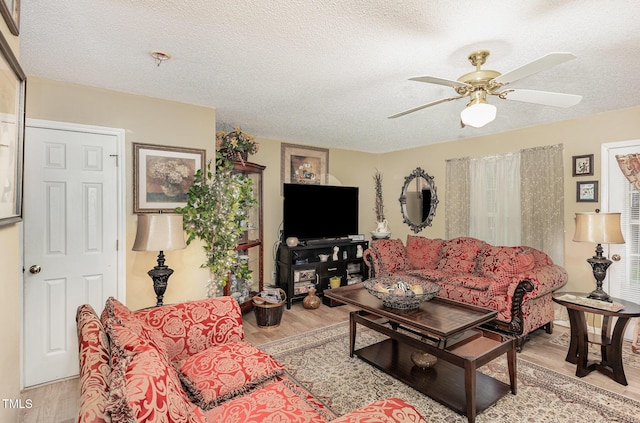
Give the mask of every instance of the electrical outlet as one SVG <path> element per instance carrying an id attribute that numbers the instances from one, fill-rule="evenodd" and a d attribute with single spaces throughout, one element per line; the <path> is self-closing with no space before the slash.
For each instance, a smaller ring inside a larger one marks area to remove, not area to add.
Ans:
<path id="1" fill-rule="evenodd" d="M 275 282 L 276 280 L 276 271 L 272 271 L 271 274 L 271 278 L 272 282 Z"/>

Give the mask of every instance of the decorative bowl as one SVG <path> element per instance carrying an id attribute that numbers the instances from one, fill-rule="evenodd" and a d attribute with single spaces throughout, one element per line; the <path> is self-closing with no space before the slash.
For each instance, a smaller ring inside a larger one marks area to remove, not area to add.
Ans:
<path id="1" fill-rule="evenodd" d="M 363 282 L 363 284 L 370 294 L 381 300 L 385 306 L 390 308 L 408 310 L 418 308 L 421 303 L 433 299 L 438 293 L 441 287 L 437 284 L 426 280 L 420 280 L 415 277 L 406 277 L 386 277 L 374 278 Z M 420 289 L 412 290 L 411 287 L 419 284 L 423 293 L 420 293 Z M 403 290 L 402 294 L 397 290 Z M 384 292 L 385 287 L 388 291 Z"/>
<path id="2" fill-rule="evenodd" d="M 373 239 L 385 239 L 390 237 L 391 233 L 392 232 L 386 232 L 370 231 L 371 235 Z"/>
<path id="3" fill-rule="evenodd" d="M 434 366 L 437 361 L 437 357 L 424 351 L 416 350 L 411 353 L 411 361 L 418 367 L 422 369 L 428 369 Z"/>

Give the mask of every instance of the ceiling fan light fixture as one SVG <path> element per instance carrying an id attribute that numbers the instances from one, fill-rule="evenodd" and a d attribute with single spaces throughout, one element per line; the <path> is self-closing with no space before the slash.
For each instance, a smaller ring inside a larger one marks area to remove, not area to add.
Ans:
<path id="1" fill-rule="evenodd" d="M 486 103 L 486 91 L 481 90 L 471 93 L 472 99 L 469 103 L 466 108 L 462 110 L 460 116 L 461 120 L 465 126 L 471 126 L 477 128 L 482 127 L 491 122 L 496 118 L 497 110 L 496 106 Z"/>

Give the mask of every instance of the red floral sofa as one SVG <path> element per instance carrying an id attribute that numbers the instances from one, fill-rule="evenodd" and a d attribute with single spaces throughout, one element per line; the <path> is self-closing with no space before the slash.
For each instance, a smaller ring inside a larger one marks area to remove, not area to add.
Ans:
<path id="1" fill-rule="evenodd" d="M 79 306 L 76 317 L 78 331 L 81 392 L 81 402 L 78 423 L 127 422 L 260 422 L 264 421 L 293 422 L 426 422 L 414 408 L 399 398 L 383 399 L 339 417 L 287 374 L 284 368 L 275 359 L 244 341 L 241 312 L 237 302 L 232 297 L 221 297 L 132 312 L 115 299 L 109 298 L 100 319 L 89 304 Z"/>
<path id="2" fill-rule="evenodd" d="M 418 276 L 437 283 L 441 286 L 438 296 L 498 310 L 497 316 L 490 326 L 518 337 L 518 349 L 521 349 L 527 334 L 543 326 L 551 334 L 554 315 L 551 293 L 566 284 L 568 277 L 564 268 L 553 263 L 547 254 L 531 247 L 494 246 L 472 237 L 462 237 L 449 240 L 435 239 L 409 235 L 405 247 L 401 240 L 373 240 L 369 249 L 365 250 L 364 256 L 372 277 L 404 274 Z"/>

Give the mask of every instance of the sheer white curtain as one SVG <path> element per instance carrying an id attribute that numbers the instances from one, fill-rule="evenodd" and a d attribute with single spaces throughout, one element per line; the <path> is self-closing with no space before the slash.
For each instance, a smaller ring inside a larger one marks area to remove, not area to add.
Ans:
<path id="1" fill-rule="evenodd" d="M 469 167 L 470 181 L 470 203 L 469 235 L 495 245 L 520 245 L 521 237 L 520 176 L 520 153 L 511 153 L 502 155 L 477 158 L 471 159 Z"/>

